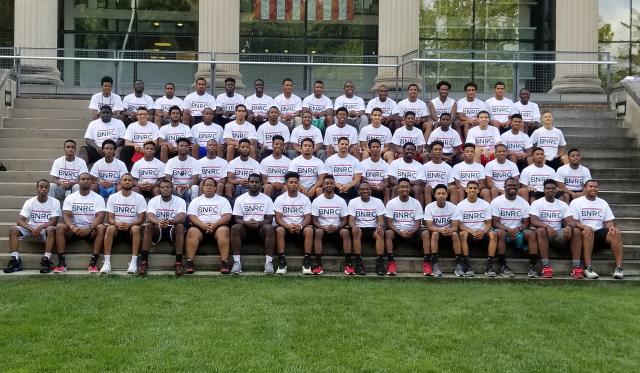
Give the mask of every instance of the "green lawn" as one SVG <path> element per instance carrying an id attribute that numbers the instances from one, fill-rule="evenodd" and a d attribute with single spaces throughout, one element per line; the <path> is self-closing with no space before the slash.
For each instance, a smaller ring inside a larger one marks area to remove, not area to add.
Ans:
<path id="1" fill-rule="evenodd" d="M 0 371 L 244 371 L 322 371 L 411 372 L 444 371 L 595 372 L 636 371 L 640 357 L 640 287 L 635 283 L 533 283 L 497 281 L 440 281 L 412 279 L 266 277 L 262 276 L 177 278 L 156 276 L 146 278 L 108 277 L 47 276 L 43 277 L 17 277 L 0 280 Z"/>

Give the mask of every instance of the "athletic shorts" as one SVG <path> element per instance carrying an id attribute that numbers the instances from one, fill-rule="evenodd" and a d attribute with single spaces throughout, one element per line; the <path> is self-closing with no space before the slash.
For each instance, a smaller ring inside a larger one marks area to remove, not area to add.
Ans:
<path id="1" fill-rule="evenodd" d="M 16 226 L 17 230 L 19 231 L 21 235 L 18 239 L 21 240 L 21 239 L 31 237 L 35 239 L 35 237 L 33 237 L 31 232 L 24 228 L 20 226 Z M 37 241 L 41 242 L 45 242 L 46 240 L 46 230 L 42 229 L 40 237 Z"/>
<path id="2" fill-rule="evenodd" d="M 604 227 L 595 231 L 594 232 L 594 243 L 593 248 L 594 250 L 601 247 L 608 248 L 609 248 L 609 244 L 606 242 L 606 238 L 608 234 L 608 229 Z"/>
<path id="3" fill-rule="evenodd" d="M 511 238 L 511 236 L 506 233 L 505 242 L 507 247 L 510 247 L 519 252 L 527 252 L 528 248 L 527 243 L 525 239 L 525 232 L 528 230 L 527 229 L 518 232 L 515 238 Z"/>
<path id="4" fill-rule="evenodd" d="M 394 242 L 399 242 L 416 243 L 420 243 L 422 240 L 421 234 L 423 230 L 424 229 L 418 229 L 413 236 L 409 237 L 410 238 L 405 238 L 396 233 L 394 233 Z"/>
<path id="5" fill-rule="evenodd" d="M 152 243 L 154 246 L 159 244 L 162 240 L 163 238 L 175 244 L 174 225 L 169 225 L 168 227 L 160 229 L 159 225 L 153 224 L 154 236 L 158 233 L 158 238 L 154 240 L 153 241 Z"/>
<path id="6" fill-rule="evenodd" d="M 467 237 L 467 242 L 469 250 L 484 249 L 488 249 L 489 244 L 490 240 L 489 238 L 489 234 L 488 233 L 484 235 L 482 239 L 478 240 L 474 239 L 473 235 L 469 234 Z"/>
<path id="7" fill-rule="evenodd" d="M 99 189 L 99 195 L 105 199 L 116 192 L 116 187 L 115 185 L 109 188 L 105 188 L 100 185 L 98 185 Z"/>
<path id="8" fill-rule="evenodd" d="M 374 242 L 375 242 L 375 238 L 374 236 L 376 229 L 377 228 L 369 227 L 361 227 L 360 229 L 362 233 L 361 238 L 361 242 L 369 241 Z M 352 235 L 353 237 L 353 232 Z"/>
<path id="9" fill-rule="evenodd" d="M 544 197 L 545 196 L 544 192 L 532 191 L 529 192 L 529 196 L 530 198 L 532 197 L 536 199 L 536 200 Z M 564 192 L 560 191 L 558 191 L 555 196 L 557 199 L 563 196 L 564 194 Z"/>
<path id="10" fill-rule="evenodd" d="M 547 165 L 557 171 L 557 169 L 563 165 L 563 163 L 560 156 L 559 156 L 549 161 L 550 160 L 547 160 L 545 161 L 546 165 Z"/>
<path id="11" fill-rule="evenodd" d="M 199 146 L 198 159 L 205 157 L 207 154 L 207 147 L 205 146 Z"/>

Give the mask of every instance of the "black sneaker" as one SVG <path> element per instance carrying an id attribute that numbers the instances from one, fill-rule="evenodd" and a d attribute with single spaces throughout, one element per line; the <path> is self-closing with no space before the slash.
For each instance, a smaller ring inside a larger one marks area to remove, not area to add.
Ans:
<path id="1" fill-rule="evenodd" d="M 500 270 L 499 272 L 502 277 L 509 278 L 514 276 L 514 274 L 507 264 L 503 264 L 505 265 L 501 265 Z"/>
<path id="2" fill-rule="evenodd" d="M 472 268 L 470 261 L 468 257 L 465 257 L 463 260 L 463 266 L 465 273 L 465 277 L 474 277 L 475 275 L 475 273 Z"/>
<path id="3" fill-rule="evenodd" d="M 384 265 L 384 261 L 383 258 L 377 258 L 376 261 L 376 265 L 375 270 L 377 275 L 382 276 L 383 276 L 387 273 L 386 272 Z"/>
<path id="4" fill-rule="evenodd" d="M 195 272 L 195 268 L 192 260 L 187 260 L 185 267 L 185 273 L 188 274 L 192 274 Z"/>
<path id="5" fill-rule="evenodd" d="M 496 277 L 497 275 L 494 269 L 493 268 L 493 263 L 491 260 L 487 260 L 485 271 L 485 276 L 488 277 Z"/>
<path id="6" fill-rule="evenodd" d="M 9 265 L 5 268 L 3 270 L 4 273 L 11 273 L 21 271 L 23 270 L 22 261 L 20 258 L 16 259 L 15 257 L 12 257 L 8 264 Z"/>
<path id="7" fill-rule="evenodd" d="M 361 259 L 357 260 L 356 261 L 356 266 L 355 270 L 357 275 L 363 276 L 366 275 L 365 267 L 364 265 L 364 261 Z"/>
<path id="8" fill-rule="evenodd" d="M 221 261 L 221 268 L 220 270 L 221 274 L 230 274 L 230 267 L 228 259 L 223 261 Z"/>
<path id="9" fill-rule="evenodd" d="M 278 266 L 276 271 L 276 275 L 277 274 L 283 275 L 287 273 L 287 264 L 286 260 L 284 256 L 281 256 L 279 259 Z"/>
<path id="10" fill-rule="evenodd" d="M 51 270 L 51 263 L 49 259 L 49 258 L 43 256 L 41 260 L 40 267 L 40 273 L 49 273 Z"/>

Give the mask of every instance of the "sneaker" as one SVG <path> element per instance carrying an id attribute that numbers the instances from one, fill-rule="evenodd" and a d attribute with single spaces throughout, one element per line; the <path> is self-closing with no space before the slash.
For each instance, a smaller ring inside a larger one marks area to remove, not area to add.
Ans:
<path id="1" fill-rule="evenodd" d="M 536 267 L 532 265 L 530 265 L 528 269 L 528 277 L 531 278 L 538 278 L 539 276 Z"/>
<path id="2" fill-rule="evenodd" d="M 382 276 L 384 276 L 386 273 L 384 264 L 384 260 L 381 258 L 377 258 L 376 261 L 376 265 L 375 270 L 377 275 Z"/>
<path id="3" fill-rule="evenodd" d="M 474 277 L 475 275 L 475 273 L 472 268 L 470 263 L 469 258 L 464 258 L 463 262 L 463 266 L 465 273 L 465 277 Z"/>
<path id="4" fill-rule="evenodd" d="M 514 276 L 514 274 L 507 264 L 501 266 L 499 272 L 502 277 L 509 278 Z"/>
<path id="5" fill-rule="evenodd" d="M 486 277 L 496 277 L 497 275 L 497 274 L 493 268 L 493 264 L 491 261 L 487 261 L 486 267 L 484 273 Z"/>
<path id="6" fill-rule="evenodd" d="M 221 263 L 220 273 L 223 274 L 230 274 L 229 261 L 227 260 L 222 260 Z"/>
<path id="7" fill-rule="evenodd" d="M 111 265 L 106 263 L 104 263 L 100 270 L 100 273 L 103 274 L 107 274 L 111 273 Z"/>
<path id="8" fill-rule="evenodd" d="M 431 264 L 427 261 L 423 261 L 422 267 L 424 276 L 431 276 L 432 274 L 432 269 Z"/>
<path id="9" fill-rule="evenodd" d="M 264 269 L 264 273 L 267 274 L 272 274 L 276 271 L 274 271 L 273 263 L 271 262 L 265 262 Z"/>
<path id="10" fill-rule="evenodd" d="M 553 275 L 553 270 L 551 266 L 549 265 L 544 265 L 542 269 L 542 277 L 545 279 L 551 279 Z"/>
<path id="11" fill-rule="evenodd" d="M 175 270 L 174 272 L 176 276 L 181 276 L 184 274 L 184 270 L 183 266 L 181 262 L 175 262 Z"/>
<path id="12" fill-rule="evenodd" d="M 397 266 L 395 260 L 393 260 L 388 262 L 387 275 L 391 276 L 395 276 L 397 273 Z"/>
<path id="13" fill-rule="evenodd" d="M 322 264 L 318 266 L 313 267 L 312 271 L 313 275 L 322 275 L 324 273 Z"/>
<path id="14" fill-rule="evenodd" d="M 20 258 L 16 259 L 17 258 L 12 257 L 8 264 L 8 266 L 2 271 L 5 273 L 11 273 L 21 271 L 23 270 L 22 260 Z"/>
<path id="15" fill-rule="evenodd" d="M 43 256 L 41 260 L 40 267 L 40 273 L 49 273 L 51 270 L 51 263 L 49 259 L 49 258 Z"/>
<path id="16" fill-rule="evenodd" d="M 362 276 L 366 275 L 366 273 L 364 263 L 362 260 L 360 260 L 356 262 L 355 273 L 358 275 Z"/>
<path id="17" fill-rule="evenodd" d="M 285 258 L 280 258 L 276 272 L 276 274 L 281 274 L 283 275 L 287 273 L 287 263 Z"/>
<path id="18" fill-rule="evenodd" d="M 313 273 L 310 261 L 311 263 L 311 261 L 309 257 L 305 256 L 303 259 L 302 274 L 305 275 L 309 275 L 313 274 Z"/>
<path id="19" fill-rule="evenodd" d="M 347 264 L 346 266 L 345 264 L 344 273 L 347 275 L 355 275 L 356 273 L 354 268 L 353 265 L 349 264 Z"/>
<path id="20" fill-rule="evenodd" d="M 432 276 L 437 277 L 441 277 L 443 276 L 443 272 L 438 262 L 437 262 L 432 265 Z"/>
<path id="21" fill-rule="evenodd" d="M 53 269 L 53 273 L 63 273 L 67 271 L 67 268 L 66 263 L 59 263 L 58 266 L 57 266 Z"/>
<path id="22" fill-rule="evenodd" d="M 193 260 L 187 260 L 185 267 L 185 273 L 188 274 L 192 274 L 195 272 L 195 268 L 194 265 Z"/>
<path id="23" fill-rule="evenodd" d="M 139 265 L 138 272 L 140 276 L 145 276 L 147 273 L 148 267 L 148 263 L 146 260 L 142 260 Z"/>
<path id="24" fill-rule="evenodd" d="M 465 277 L 465 272 L 463 267 L 461 263 L 456 263 L 455 266 L 454 272 L 455 276 L 460 277 Z"/>
<path id="25" fill-rule="evenodd" d="M 617 266 L 614 271 L 613 276 L 614 279 L 620 279 L 620 280 L 624 278 L 624 274 L 622 266 Z"/>
<path id="26" fill-rule="evenodd" d="M 571 274 L 570 274 L 572 278 L 577 279 L 583 279 L 584 277 L 584 272 L 582 267 L 580 266 L 574 266 L 572 269 Z"/>
<path id="27" fill-rule="evenodd" d="M 233 265 L 231 269 L 231 273 L 235 274 L 239 274 L 242 273 L 242 265 L 240 261 L 234 261 Z"/>
<path id="28" fill-rule="evenodd" d="M 99 271 L 96 265 L 91 264 L 88 268 L 88 272 L 92 274 L 96 274 L 100 272 Z"/>
<path id="29" fill-rule="evenodd" d="M 130 274 L 136 274 L 138 271 L 138 267 L 137 263 L 130 262 L 128 266 L 127 273 Z"/>
<path id="30" fill-rule="evenodd" d="M 584 277 L 588 278 L 589 279 L 598 279 L 599 277 L 599 275 L 594 271 L 590 265 L 584 269 Z"/>

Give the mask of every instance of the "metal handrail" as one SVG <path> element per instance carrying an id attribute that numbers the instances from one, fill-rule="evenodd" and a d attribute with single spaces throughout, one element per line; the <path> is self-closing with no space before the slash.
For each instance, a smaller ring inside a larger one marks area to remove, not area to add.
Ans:
<path id="1" fill-rule="evenodd" d="M 414 58 L 411 62 L 458 62 L 481 63 L 502 63 L 506 64 L 510 63 L 531 64 L 579 64 L 592 65 L 590 64 L 599 65 L 614 65 L 618 63 L 617 61 L 582 61 L 550 60 L 515 60 L 481 59 L 465 59 L 443 58 Z"/>

